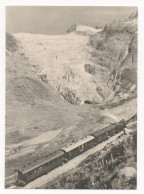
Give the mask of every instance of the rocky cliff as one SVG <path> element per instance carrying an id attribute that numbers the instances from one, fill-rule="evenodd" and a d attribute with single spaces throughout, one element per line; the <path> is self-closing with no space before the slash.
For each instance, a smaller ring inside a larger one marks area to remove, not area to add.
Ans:
<path id="1" fill-rule="evenodd" d="M 95 49 L 92 53 L 93 59 L 95 62 L 94 69 L 96 65 L 104 66 L 108 68 L 109 75 L 106 78 L 107 82 L 106 87 L 108 87 L 109 91 L 104 99 L 105 103 L 110 105 L 114 104 L 118 104 L 130 99 L 136 97 L 137 75 L 137 12 L 132 14 L 129 18 L 123 21 L 115 21 L 110 24 L 105 26 L 102 32 L 98 33 L 90 38 L 90 43 Z M 97 74 L 94 75 L 91 73 L 93 77 Z"/>

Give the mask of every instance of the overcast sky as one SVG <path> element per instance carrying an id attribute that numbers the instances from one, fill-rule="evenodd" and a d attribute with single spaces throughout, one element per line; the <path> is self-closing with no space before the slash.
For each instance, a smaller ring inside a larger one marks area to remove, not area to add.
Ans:
<path id="1" fill-rule="evenodd" d="M 42 7 L 44 6 L 7 6 L 6 11 L 6 31 L 9 32 L 13 33 L 24 32 L 30 33 L 47 34 L 64 34 L 66 31 L 72 24 L 79 23 L 95 26 L 99 25 L 103 26 L 106 24 L 111 22 L 116 19 L 120 20 L 129 17 L 129 16 L 132 12 L 136 10 L 136 7 L 83 7 L 74 6 L 76 7 L 58 6 L 56 7 L 52 6 L 52 7 L 48 6 Z"/>

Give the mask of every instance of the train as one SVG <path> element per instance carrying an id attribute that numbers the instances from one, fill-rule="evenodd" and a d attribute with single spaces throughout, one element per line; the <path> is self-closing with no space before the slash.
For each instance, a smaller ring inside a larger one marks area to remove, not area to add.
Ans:
<path id="1" fill-rule="evenodd" d="M 15 184 L 19 186 L 23 186 L 43 175 L 47 174 L 48 173 L 54 169 L 66 163 L 73 158 L 79 155 L 89 149 L 101 143 L 116 134 L 117 134 L 122 131 L 126 128 L 126 123 L 124 119 L 117 123 L 113 123 L 105 127 L 86 136 L 76 140 L 74 140 L 69 144 L 44 157 L 28 164 L 24 166 L 20 169 L 15 169 L 15 172 L 17 172 L 17 179 Z"/>

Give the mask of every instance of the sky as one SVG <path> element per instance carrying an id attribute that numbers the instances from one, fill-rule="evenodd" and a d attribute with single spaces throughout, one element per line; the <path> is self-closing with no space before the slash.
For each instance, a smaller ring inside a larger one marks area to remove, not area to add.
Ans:
<path id="1" fill-rule="evenodd" d="M 114 20 L 122 20 L 128 18 L 130 14 L 136 10 L 136 7 L 106 7 L 86 6 L 88 7 L 82 6 L 46 6 L 7 6 L 6 9 L 6 32 L 17 33 L 21 32 L 26 33 L 45 34 L 52 35 L 61 34 L 65 34 L 68 28 L 72 25 L 76 23 L 93 26 L 103 26 L 113 21 Z"/>

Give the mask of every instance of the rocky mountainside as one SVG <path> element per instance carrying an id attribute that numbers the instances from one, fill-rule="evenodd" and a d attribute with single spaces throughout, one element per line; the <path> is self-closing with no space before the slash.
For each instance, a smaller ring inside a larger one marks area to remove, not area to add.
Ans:
<path id="1" fill-rule="evenodd" d="M 105 100 L 104 98 L 105 103 L 110 105 L 114 104 L 118 104 L 130 99 L 136 97 L 137 74 L 137 12 L 131 15 L 127 20 L 121 21 L 115 21 L 110 24 L 105 26 L 102 32 L 98 33 L 90 38 L 90 43 L 95 49 L 92 53 L 93 59 L 95 62 L 95 66 L 89 66 L 89 72 L 93 77 L 98 76 L 93 70 L 97 65 L 103 66 L 108 68 L 109 74 L 106 78 L 107 84 L 108 89 L 109 87 L 109 91 L 107 94 Z M 91 69 L 92 69 L 92 73 L 91 74 Z"/>
<path id="2" fill-rule="evenodd" d="M 75 32 L 76 33 L 84 35 L 91 35 L 95 34 L 100 31 L 102 30 L 100 29 L 89 26 L 87 26 L 80 24 L 75 24 L 71 26 L 70 27 L 67 31 L 67 33 Z"/>

